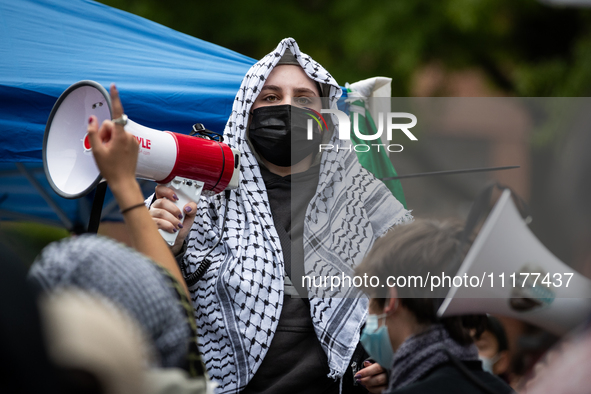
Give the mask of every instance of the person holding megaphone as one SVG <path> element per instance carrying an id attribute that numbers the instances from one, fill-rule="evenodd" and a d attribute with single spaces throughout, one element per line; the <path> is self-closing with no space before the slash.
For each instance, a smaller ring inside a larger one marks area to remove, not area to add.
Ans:
<path id="1" fill-rule="evenodd" d="M 155 195 L 147 200 L 153 220 L 161 230 L 180 233 L 171 249 L 176 256 L 193 299 L 202 357 L 211 378 L 218 383 L 218 393 L 340 393 L 365 392 L 364 385 L 370 392 L 379 392 L 385 387 L 387 375 L 379 363 L 364 367 L 367 355 L 358 341 L 367 312 L 367 302 L 351 289 L 333 292 L 304 283 L 304 277 L 328 269 L 336 275 L 353 273 L 352 268 L 359 263 L 374 241 L 395 225 L 411 220 L 411 215 L 383 184 L 361 166 L 353 150 L 318 151 L 320 142 L 343 146 L 350 142 L 339 140 L 337 121 L 316 121 L 312 138 L 306 138 L 305 127 L 297 123 L 301 113 L 318 115 L 322 108 L 335 108 L 342 89 L 325 69 L 300 50 L 295 40 L 289 38 L 281 41 L 277 47 L 248 70 L 237 95 L 224 132 L 225 143 L 241 152 L 240 186 L 236 189 L 178 207 L 173 203 L 179 199 L 173 189 L 157 185 Z M 360 369 L 367 378 L 359 385 L 354 378 Z M 182 209 L 187 216 L 181 223 Z"/>

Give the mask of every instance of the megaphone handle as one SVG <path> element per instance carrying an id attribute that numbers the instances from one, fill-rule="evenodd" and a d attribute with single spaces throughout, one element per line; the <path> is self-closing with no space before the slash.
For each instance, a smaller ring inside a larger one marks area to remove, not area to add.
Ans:
<path id="1" fill-rule="evenodd" d="M 174 190 L 179 199 L 174 204 L 181 210 L 182 214 L 181 222 L 185 219 L 185 213 L 183 208 L 187 203 L 192 202 L 197 203 L 203 190 L 204 182 L 197 181 L 180 177 L 175 177 L 172 181 L 164 185 Z M 174 245 L 179 232 L 170 233 L 160 229 L 158 230 L 164 239 L 170 246 Z"/>

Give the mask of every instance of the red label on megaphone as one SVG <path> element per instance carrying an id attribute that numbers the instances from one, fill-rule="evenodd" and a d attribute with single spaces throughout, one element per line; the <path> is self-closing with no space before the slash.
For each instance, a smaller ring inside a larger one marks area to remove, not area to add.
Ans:
<path id="1" fill-rule="evenodd" d="M 136 137 L 136 139 L 138 142 L 140 148 L 146 149 L 150 149 L 151 147 L 151 140 L 142 138 Z"/>
<path id="2" fill-rule="evenodd" d="M 136 171 L 136 175 L 140 178 L 154 180 L 159 183 L 167 183 L 177 176 L 201 181 L 205 183 L 204 189 L 218 193 L 224 190 L 230 182 L 235 168 L 235 160 L 234 153 L 228 145 L 215 141 L 176 133 L 160 131 L 146 127 L 129 120 L 124 129 L 134 135 L 140 144 L 140 152 Z"/>

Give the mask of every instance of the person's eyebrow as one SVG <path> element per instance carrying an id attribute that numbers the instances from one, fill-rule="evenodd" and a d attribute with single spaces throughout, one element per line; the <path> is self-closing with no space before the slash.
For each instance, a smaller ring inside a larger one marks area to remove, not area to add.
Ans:
<path id="1" fill-rule="evenodd" d="M 316 96 L 319 94 L 314 91 L 308 88 L 295 88 L 294 91 L 295 94 L 311 94 L 315 96 Z"/>
<path id="2" fill-rule="evenodd" d="M 264 85 L 261 90 L 262 91 L 266 90 L 270 90 L 280 92 L 282 91 L 282 88 L 278 86 L 274 85 Z"/>

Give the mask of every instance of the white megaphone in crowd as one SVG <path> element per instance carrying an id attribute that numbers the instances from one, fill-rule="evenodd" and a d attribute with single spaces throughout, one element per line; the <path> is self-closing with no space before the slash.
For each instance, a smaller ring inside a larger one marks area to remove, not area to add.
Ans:
<path id="1" fill-rule="evenodd" d="M 510 190 L 505 190 L 490 213 L 455 276 L 468 277 L 477 276 L 480 280 L 481 287 L 462 286 L 452 286 L 438 312 L 439 317 L 456 315 L 489 313 L 512 317 L 541 327 L 554 334 L 562 335 L 588 320 L 591 314 L 591 281 L 561 261 L 545 248 L 529 229 L 512 200 Z"/>
<path id="2" fill-rule="evenodd" d="M 128 120 L 125 130 L 134 135 L 140 144 L 136 175 L 139 178 L 155 181 L 173 188 L 180 199 L 176 203 L 183 213 L 182 206 L 191 201 L 197 202 L 202 192 L 212 194 L 238 187 L 240 169 L 240 152 L 223 143 L 210 139 L 152 129 Z M 101 85 L 93 81 L 80 81 L 67 88 L 58 99 L 52 110 L 46 126 L 43 144 L 43 160 L 46 176 L 53 190 L 62 197 L 72 199 L 84 196 L 96 187 L 102 178 L 96 165 L 87 134 L 87 123 L 90 115 L 96 116 L 100 125 L 104 120 L 112 119 L 110 96 Z M 171 246 L 179 233 L 168 233 L 161 230 L 161 234 Z"/>

